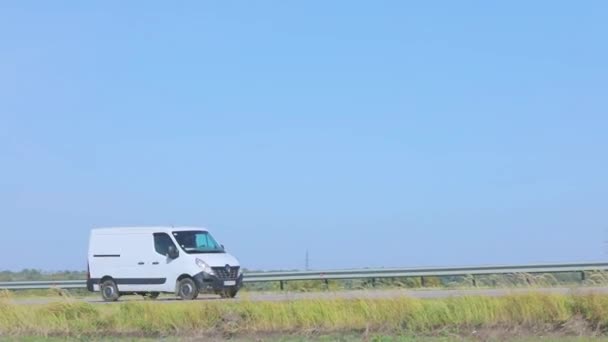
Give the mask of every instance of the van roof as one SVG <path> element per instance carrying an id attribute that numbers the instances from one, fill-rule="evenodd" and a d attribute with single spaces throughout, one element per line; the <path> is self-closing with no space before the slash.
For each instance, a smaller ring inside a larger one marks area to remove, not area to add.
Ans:
<path id="1" fill-rule="evenodd" d="M 117 233 L 121 232 L 126 233 L 141 233 L 162 232 L 169 233 L 175 231 L 207 231 L 207 229 L 202 227 L 182 226 L 132 226 L 130 227 L 106 227 L 94 228 L 90 231 L 94 234 L 96 233 L 100 234 L 109 233 Z"/>

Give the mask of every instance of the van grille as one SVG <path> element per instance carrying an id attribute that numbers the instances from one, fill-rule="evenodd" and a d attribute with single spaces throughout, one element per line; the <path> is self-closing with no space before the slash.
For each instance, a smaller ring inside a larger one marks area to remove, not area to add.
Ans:
<path id="1" fill-rule="evenodd" d="M 217 277 L 221 279 L 236 279 L 238 276 L 239 267 L 237 266 L 232 266 L 234 267 L 229 267 L 229 269 L 226 267 L 212 267 L 213 270 Z"/>

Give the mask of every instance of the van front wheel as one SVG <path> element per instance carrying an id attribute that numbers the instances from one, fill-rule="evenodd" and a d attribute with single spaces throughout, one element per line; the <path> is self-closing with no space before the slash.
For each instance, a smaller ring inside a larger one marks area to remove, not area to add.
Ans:
<path id="1" fill-rule="evenodd" d="M 101 284 L 100 288 L 102 297 L 104 301 L 109 302 L 117 301 L 120 296 L 118 289 L 114 281 L 112 280 L 106 280 Z"/>
<path id="2" fill-rule="evenodd" d="M 191 300 L 196 299 L 199 293 L 199 290 L 197 286 L 194 281 L 190 278 L 185 278 L 178 282 L 178 296 L 183 300 Z"/>

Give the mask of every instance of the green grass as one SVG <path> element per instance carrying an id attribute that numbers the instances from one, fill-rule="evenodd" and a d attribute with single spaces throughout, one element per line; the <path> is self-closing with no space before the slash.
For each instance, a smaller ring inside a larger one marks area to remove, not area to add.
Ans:
<path id="1" fill-rule="evenodd" d="M 0 336 L 9 337 L 27 336 L 112 337 L 213 336 L 250 336 L 271 334 L 305 336 L 348 333 L 372 335 L 384 334 L 393 336 L 408 335 L 442 336 L 446 334 L 474 337 L 476 333 L 497 330 L 508 332 L 521 330 L 534 335 L 558 332 L 565 335 L 602 334 L 608 331 L 608 295 L 563 296 L 533 293 L 524 295 L 501 297 L 468 297 L 437 299 L 415 299 L 403 297 L 393 299 L 337 300 L 304 300 L 281 302 L 222 301 L 166 302 L 128 302 L 106 305 L 95 305 L 73 300 L 68 300 L 41 305 L 17 305 L 6 299 L 0 300 Z"/>

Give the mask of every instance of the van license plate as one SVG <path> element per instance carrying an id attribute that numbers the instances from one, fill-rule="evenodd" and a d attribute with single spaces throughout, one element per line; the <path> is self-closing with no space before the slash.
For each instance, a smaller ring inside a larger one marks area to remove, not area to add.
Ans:
<path id="1" fill-rule="evenodd" d="M 228 281 L 224 281 L 224 286 L 234 286 L 236 285 L 236 281 L 232 280 Z"/>

